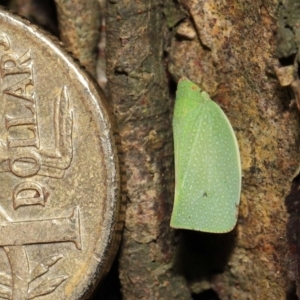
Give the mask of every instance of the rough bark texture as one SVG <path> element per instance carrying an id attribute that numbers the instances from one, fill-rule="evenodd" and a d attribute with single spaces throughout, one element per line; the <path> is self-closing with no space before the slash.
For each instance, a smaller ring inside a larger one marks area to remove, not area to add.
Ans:
<path id="1" fill-rule="evenodd" d="M 177 35 L 172 39 L 169 70 L 175 80 L 184 75 L 199 84 L 223 107 L 235 130 L 238 140 L 241 153 L 243 180 L 239 220 L 236 229 L 235 247 L 232 248 L 228 263 L 216 269 L 214 263 L 209 266 L 211 275 L 216 274 L 209 280 L 200 281 L 196 276 L 190 278 L 191 287 L 199 291 L 205 287 L 209 286 L 216 291 L 221 299 L 285 299 L 287 290 L 287 244 L 285 234 L 287 215 L 283 201 L 289 190 L 292 175 L 297 167 L 299 132 L 297 111 L 288 108 L 288 100 L 277 80 L 268 72 L 274 58 L 276 22 L 276 1 L 257 1 L 180 0 L 187 13 L 187 19 L 177 26 Z M 221 242 L 214 245 L 222 253 L 223 242 L 220 237 Z M 203 237 L 199 236 L 200 242 Z"/>
<path id="2" fill-rule="evenodd" d="M 69 50 L 74 54 L 92 75 L 96 76 L 96 67 L 97 47 L 100 35 L 100 24 L 101 14 L 98 0 L 55 0 L 57 8 L 61 39 Z"/>
<path id="3" fill-rule="evenodd" d="M 107 64 L 108 86 L 115 114 L 117 118 L 124 151 L 127 176 L 128 201 L 124 234 L 120 257 L 120 274 L 123 299 L 191 299 L 183 278 L 172 271 L 172 260 L 174 252 L 173 241 L 173 232 L 169 227 L 169 220 L 172 200 L 173 182 L 173 157 L 170 115 L 171 104 L 168 98 L 168 83 L 163 64 L 163 27 L 161 1 L 156 0 L 144 1 L 116 1 L 110 0 L 108 4 L 107 23 Z"/>
<path id="4" fill-rule="evenodd" d="M 277 41 L 277 49 L 276 53 L 281 62 L 281 63 L 285 65 L 278 70 L 290 71 L 291 75 L 283 73 L 282 79 L 288 79 L 289 81 L 283 83 L 289 83 L 293 91 L 298 110 L 300 112 L 300 85 L 299 74 L 300 52 L 300 39 L 299 20 L 300 8 L 299 1 L 293 0 L 289 0 L 287 1 L 279 1 L 279 5 Z M 300 225 L 299 221 L 300 205 L 300 183 L 299 168 L 298 171 L 298 176 L 294 179 L 292 188 L 290 193 L 286 200 L 287 210 L 289 214 L 289 218 L 287 226 L 287 237 L 290 251 L 288 257 L 288 266 L 289 268 L 288 277 L 296 283 L 296 289 L 298 297 L 300 297 L 300 278 L 299 274 L 300 268 Z"/>
<path id="5" fill-rule="evenodd" d="M 277 57 L 287 59 L 294 55 L 299 62 L 299 43 L 298 0 L 281 1 L 273 0 L 240 1 L 236 0 L 179 0 L 180 4 L 174 1 L 144 0 L 135 1 L 121 0 L 109 0 L 107 13 L 108 40 L 107 44 L 109 91 L 119 126 L 126 163 L 128 198 L 126 222 L 120 257 L 120 272 L 123 299 L 192 299 L 185 280 L 194 297 L 217 294 L 221 300 L 232 299 L 293 299 L 294 294 L 287 276 L 297 281 L 297 260 L 298 234 L 290 235 L 290 250 L 294 250 L 294 256 L 289 258 L 285 231 L 287 219 L 284 199 L 289 192 L 292 176 L 299 164 L 299 119 L 297 110 L 289 107 L 289 100 L 285 91 L 279 84 L 271 68 L 277 60 L 275 56 L 276 13 L 278 2 L 286 9 L 279 15 L 280 35 L 278 40 Z M 238 225 L 232 233 L 216 235 L 184 231 L 180 232 L 175 244 L 174 233 L 168 226 L 173 195 L 173 158 L 170 117 L 173 104 L 169 99 L 168 82 L 165 71 L 167 63 L 169 72 L 175 82 L 182 76 L 189 77 L 209 93 L 212 98 L 222 106 L 235 129 L 241 152 L 243 179 L 242 194 Z M 43 15 L 29 5 L 42 2 L 37 0 L 13 0 L 0 3 L 14 5 L 19 12 L 36 20 Z M 289 212 L 298 212 L 298 189 L 295 185 L 289 200 Z M 81 43 L 74 46 L 93 53 L 95 43 Z M 55 22 L 45 14 L 40 23 L 46 22 L 46 27 L 55 29 Z M 120 299 L 116 296 L 102 289 L 100 294 L 105 300 Z M 294 223 L 290 223 L 293 230 L 298 228 L 298 215 L 294 213 Z M 170 31 L 164 31 L 163 13 Z M 163 46 L 167 54 L 167 60 L 163 63 Z"/>

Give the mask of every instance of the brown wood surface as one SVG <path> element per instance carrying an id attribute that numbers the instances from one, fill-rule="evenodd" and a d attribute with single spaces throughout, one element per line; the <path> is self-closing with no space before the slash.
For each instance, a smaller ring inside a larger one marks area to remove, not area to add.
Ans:
<path id="1" fill-rule="evenodd" d="M 295 292 L 288 277 L 289 251 L 286 236 L 287 214 L 284 201 L 290 190 L 292 176 L 299 164 L 299 119 L 297 110 L 290 107 L 286 91 L 281 87 L 272 70 L 278 60 L 276 56 L 277 5 L 279 1 L 183 0 L 178 2 L 151 0 L 129 1 L 108 0 L 106 17 L 107 37 L 106 46 L 108 89 L 112 107 L 118 123 L 124 154 L 127 176 L 127 207 L 125 227 L 119 257 L 119 275 L 123 299 L 190 299 L 215 293 L 222 299 L 294 299 Z M 212 99 L 221 105 L 235 129 L 241 152 L 243 182 L 238 224 L 234 231 L 223 235 L 203 234 L 195 232 L 175 232 L 168 227 L 173 197 L 174 178 L 171 121 L 175 84 L 181 76 L 189 77 L 209 93 Z M 79 46 L 93 55 L 95 44 L 75 43 L 71 51 L 76 54 Z M 109 294 L 108 299 L 120 299 L 120 296 Z M 16 0 L 9 3 L 22 3 L 35 1 Z M 86 24 L 99 22 L 96 17 L 94 21 L 86 20 Z M 282 44 L 287 46 L 292 37 Z M 67 34 L 67 30 L 62 25 L 61 30 Z M 290 4 L 294 1 L 284 1 L 285 5 Z M 110 281 L 117 288 L 115 281 Z"/>

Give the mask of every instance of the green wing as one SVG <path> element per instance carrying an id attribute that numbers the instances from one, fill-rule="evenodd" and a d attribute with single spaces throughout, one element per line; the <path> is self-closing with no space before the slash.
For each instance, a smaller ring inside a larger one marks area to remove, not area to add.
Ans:
<path id="1" fill-rule="evenodd" d="M 171 227 L 219 233 L 230 231 L 235 226 L 237 218 L 237 211 L 240 198 L 241 182 L 241 171 L 239 151 L 235 135 L 231 126 L 226 116 L 217 104 L 212 101 L 206 93 L 191 87 L 196 87 L 193 83 L 184 78 L 185 85 L 176 98 L 174 117 L 173 121 L 176 183 L 175 192 L 175 199 L 171 222 Z"/>

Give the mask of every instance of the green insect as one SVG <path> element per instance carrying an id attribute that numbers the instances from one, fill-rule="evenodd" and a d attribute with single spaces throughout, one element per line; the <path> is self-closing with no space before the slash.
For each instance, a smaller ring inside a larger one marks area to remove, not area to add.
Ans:
<path id="1" fill-rule="evenodd" d="M 170 227 L 216 233 L 224 233 L 233 229 L 237 220 L 241 188 L 241 167 L 238 143 L 231 125 L 225 114 L 217 104 L 211 100 L 207 93 L 203 91 L 195 84 L 186 78 L 182 78 L 178 84 L 173 122 L 175 161 L 175 198 Z"/>

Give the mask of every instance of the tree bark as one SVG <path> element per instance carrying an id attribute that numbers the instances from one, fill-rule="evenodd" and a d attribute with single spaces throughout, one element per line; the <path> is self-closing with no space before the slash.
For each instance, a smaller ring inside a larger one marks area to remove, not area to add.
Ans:
<path id="1" fill-rule="evenodd" d="M 298 11 L 296 0 L 283 1 L 269 0 L 238 1 L 226 0 L 142 0 L 138 1 L 108 0 L 107 23 L 107 65 L 108 87 L 111 103 L 118 123 L 126 166 L 128 199 L 125 226 L 119 259 L 119 268 L 123 299 L 194 299 L 208 295 L 216 295 L 221 299 L 291 299 L 296 295 L 290 280 L 300 281 L 297 276 L 299 244 L 298 233 L 290 234 L 289 246 L 286 237 L 286 225 L 288 217 L 283 201 L 289 192 L 293 175 L 298 166 L 299 138 L 299 113 L 289 105 L 288 95 L 275 76 L 273 67 L 278 64 L 276 53 L 282 63 L 290 63 L 291 57 L 296 56 L 299 64 Z M 169 221 L 173 199 L 174 182 L 172 132 L 171 123 L 175 85 L 181 76 L 186 76 L 201 86 L 223 109 L 229 118 L 237 136 L 241 153 L 243 181 L 238 223 L 232 232 L 225 234 L 209 234 L 187 231 L 170 230 Z M 276 46 L 276 30 L 278 2 L 289 7 L 278 21 L 285 22 Z M 93 55 L 95 44 L 74 43 L 73 47 L 79 47 Z M 289 199 L 291 214 L 298 197 L 298 187 L 294 189 Z M 289 228 L 298 229 L 298 214 L 294 214 L 294 219 Z M 13 2 L 27 4 L 37 0 L 15 0 Z M 294 257 L 289 256 L 289 250 L 294 250 Z"/>
<path id="2" fill-rule="evenodd" d="M 100 36 L 100 27 L 101 15 L 100 6 L 98 0 L 55 0 L 57 8 L 60 33 L 60 37 L 69 51 L 71 51 L 75 57 L 79 59 L 80 61 L 92 75 L 96 77 L 96 68 L 97 48 Z"/>
<path id="3" fill-rule="evenodd" d="M 288 288 L 286 259 L 288 251 L 285 231 L 287 218 L 284 200 L 289 191 L 293 173 L 297 167 L 299 135 L 298 114 L 296 110 L 288 107 L 286 96 L 278 81 L 270 71 L 275 58 L 276 1 L 255 1 L 247 2 L 211 0 L 179 0 L 188 15 L 187 19 L 179 24 L 171 44 L 169 69 L 174 79 L 186 76 L 197 83 L 210 94 L 212 98 L 222 106 L 235 130 L 240 148 L 242 164 L 242 193 L 238 224 L 233 233 L 232 240 L 220 237 L 193 234 L 194 241 L 208 246 L 212 255 L 217 251 L 225 260 L 218 262 L 214 258 L 206 273 L 212 277 L 199 280 L 200 273 L 194 272 L 189 281 L 192 289 L 198 293 L 209 287 L 216 291 L 221 299 L 285 299 Z M 194 250 L 195 243 L 188 246 Z"/>
<path id="4" fill-rule="evenodd" d="M 170 115 L 172 105 L 168 96 L 168 82 L 163 63 L 163 43 L 164 25 L 161 2 L 157 0 L 143 1 L 116 1 L 112 0 L 108 2 L 107 25 L 107 64 L 108 88 L 118 123 L 124 151 L 127 176 L 128 199 L 125 226 L 120 256 L 120 275 L 123 299 L 190 299 L 190 295 L 182 276 L 173 272 L 174 244 L 174 231 L 169 228 L 169 221 L 173 195 L 173 161 L 172 138 Z"/>

